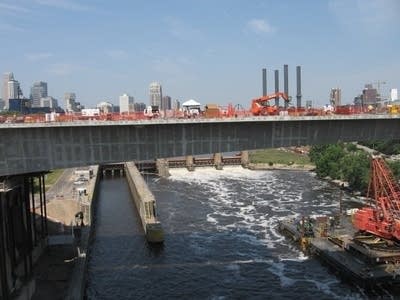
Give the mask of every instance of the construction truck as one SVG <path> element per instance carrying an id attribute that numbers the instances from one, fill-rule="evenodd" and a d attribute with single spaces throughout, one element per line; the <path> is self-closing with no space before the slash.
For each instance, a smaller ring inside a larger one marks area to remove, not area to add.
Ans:
<path id="1" fill-rule="evenodd" d="M 285 105 L 286 107 L 289 102 L 289 98 L 287 94 L 282 92 L 278 92 L 272 94 L 252 99 L 251 110 L 252 114 L 255 116 L 264 115 L 262 116 L 271 115 L 278 115 L 279 113 L 279 109 L 280 108 L 275 105 L 270 105 L 270 101 L 274 99 L 282 97 L 281 98 L 285 101 Z"/>

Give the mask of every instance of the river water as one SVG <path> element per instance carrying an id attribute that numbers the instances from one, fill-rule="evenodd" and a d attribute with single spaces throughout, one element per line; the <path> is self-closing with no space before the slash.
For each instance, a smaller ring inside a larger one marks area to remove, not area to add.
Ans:
<path id="1" fill-rule="evenodd" d="M 211 168 L 198 168 L 194 173 L 183 169 L 172 169 L 170 178 L 145 177 L 157 200 L 157 210 L 165 232 L 164 246 L 154 247 L 147 244 L 133 203 L 131 199 L 125 178 L 102 179 L 95 223 L 95 235 L 89 256 L 87 287 L 87 299 L 310 299 L 367 299 L 362 290 L 341 281 L 316 259 L 304 255 L 277 231 L 278 220 L 286 217 L 314 214 L 330 214 L 338 212 L 340 192 L 338 188 L 326 182 L 318 180 L 312 173 L 300 171 L 252 171 L 238 167 L 226 167 L 221 172 Z M 345 208 L 360 206 L 350 196 L 344 195 L 343 200 Z"/>

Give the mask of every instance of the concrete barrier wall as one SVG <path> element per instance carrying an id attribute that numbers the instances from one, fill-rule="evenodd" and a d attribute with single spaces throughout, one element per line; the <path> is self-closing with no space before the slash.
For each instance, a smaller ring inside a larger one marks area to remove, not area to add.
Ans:
<path id="1" fill-rule="evenodd" d="M 147 240 L 150 242 L 163 242 L 163 231 L 160 223 L 157 218 L 156 207 L 156 201 L 153 194 L 152 194 L 142 176 L 138 170 L 133 162 L 126 162 L 125 165 L 125 170 L 126 176 L 133 200 L 137 209 L 137 211 L 141 219 L 143 228 L 146 235 Z"/>

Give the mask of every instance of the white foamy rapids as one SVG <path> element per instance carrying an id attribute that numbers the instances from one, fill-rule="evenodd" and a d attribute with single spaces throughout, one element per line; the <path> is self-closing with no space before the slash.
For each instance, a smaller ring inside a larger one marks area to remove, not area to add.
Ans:
<path id="1" fill-rule="evenodd" d="M 335 279 L 329 279 L 325 280 L 322 278 L 318 278 L 318 280 L 309 278 L 299 279 L 295 279 L 288 277 L 285 273 L 285 269 L 287 265 L 283 261 L 294 261 L 298 262 L 307 259 L 306 257 L 300 257 L 297 259 L 282 259 L 278 262 L 272 262 L 270 268 L 269 266 L 268 270 L 280 279 L 281 287 L 288 287 L 292 286 L 296 284 L 300 284 L 303 282 L 307 282 L 311 283 L 316 286 L 316 287 L 321 293 L 326 295 L 333 299 L 362 299 L 360 298 L 355 298 L 352 296 L 348 296 L 340 295 L 334 292 L 331 287 L 337 285 L 339 281 Z M 300 275 L 295 277 L 300 278 Z"/>
<path id="2" fill-rule="evenodd" d="M 287 287 L 295 284 L 297 281 L 298 280 L 287 277 L 284 273 L 285 271 L 285 264 L 280 262 L 276 263 L 276 262 L 271 264 L 271 267 L 268 268 L 269 271 L 278 277 L 279 277 L 281 284 L 282 287 Z"/>
<path id="3" fill-rule="evenodd" d="M 235 229 L 253 234 L 258 238 L 251 238 L 246 234 L 246 241 L 259 245 L 261 243 L 265 245 L 269 248 L 275 248 L 276 243 L 283 243 L 284 237 L 276 231 L 279 218 L 278 214 L 288 216 L 296 216 L 294 209 L 302 200 L 301 191 L 285 191 L 284 187 L 285 183 L 281 183 L 272 171 L 254 171 L 237 167 L 225 167 L 224 170 L 216 170 L 213 168 L 197 168 L 194 172 L 190 172 L 185 169 L 171 169 L 169 180 L 185 182 L 191 184 L 195 184 L 206 191 L 210 198 L 199 200 L 210 206 L 213 211 L 207 215 L 207 221 L 214 226 L 219 231 L 225 231 Z M 233 220 L 228 224 L 227 220 Z M 238 185 L 240 188 L 239 192 L 237 189 Z M 271 216 L 269 212 L 274 212 Z"/>
<path id="4" fill-rule="evenodd" d="M 323 293 L 323 294 L 327 295 L 332 299 L 362 299 L 360 298 L 356 298 L 353 296 L 349 296 L 339 295 L 332 291 L 331 286 L 335 285 L 339 282 L 337 280 L 333 280 L 325 281 L 310 279 L 306 279 L 305 282 L 309 282 L 315 285 L 317 289 Z"/>

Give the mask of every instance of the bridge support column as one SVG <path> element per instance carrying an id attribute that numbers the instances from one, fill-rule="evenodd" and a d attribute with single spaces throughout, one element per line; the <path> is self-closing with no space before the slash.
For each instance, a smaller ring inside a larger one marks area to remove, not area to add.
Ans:
<path id="1" fill-rule="evenodd" d="M 248 168 L 249 164 L 249 153 L 246 149 L 246 151 L 242 151 L 241 154 L 241 164 L 243 168 Z"/>
<path id="2" fill-rule="evenodd" d="M 168 160 L 164 159 L 157 159 L 156 162 L 156 166 L 158 175 L 161 177 L 162 177 L 166 178 L 170 176 L 169 169 Z"/>
<path id="3" fill-rule="evenodd" d="M 213 155 L 214 165 L 217 170 L 221 170 L 223 169 L 222 154 L 220 153 L 216 153 Z"/>
<path id="4" fill-rule="evenodd" d="M 192 155 L 188 155 L 187 157 L 186 155 L 186 168 L 190 171 L 194 171 L 195 167 L 194 161 L 194 157 Z"/>
<path id="5" fill-rule="evenodd" d="M 31 277 L 34 261 L 40 254 L 34 255 L 36 250 L 34 247 L 36 243 L 37 235 L 33 186 L 33 177 L 23 176 L 14 176 L 6 178 L 0 178 L 0 299 L 11 299 L 17 292 L 21 298 L 30 299 L 34 292 L 34 283 Z M 41 229 L 40 236 L 44 238 L 47 234 L 47 228 L 42 216 L 46 214 L 44 190 L 44 174 L 38 174 L 36 182 L 39 186 L 41 219 L 40 217 Z M 32 194 L 32 207 L 31 205 L 30 196 Z"/>
<path id="6" fill-rule="evenodd" d="M 11 277 L 11 273 L 10 258 L 6 253 L 8 248 L 7 237 L 5 230 L 6 224 L 5 220 L 4 213 L 6 206 L 5 196 L 3 190 L 0 194 L 0 285 L 1 291 L 0 298 L 6 300 L 10 299 L 10 288 L 12 287 L 12 283 L 10 279 Z"/>

